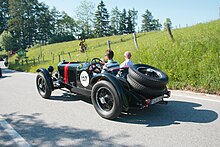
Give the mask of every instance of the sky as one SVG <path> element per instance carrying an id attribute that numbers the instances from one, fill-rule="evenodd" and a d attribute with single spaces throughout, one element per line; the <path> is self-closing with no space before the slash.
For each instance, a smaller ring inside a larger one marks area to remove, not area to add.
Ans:
<path id="1" fill-rule="evenodd" d="M 118 7 L 121 11 L 125 8 L 126 10 L 133 9 L 133 8 L 138 11 L 138 18 L 137 22 L 139 27 L 141 26 L 142 16 L 145 12 L 148 9 L 152 14 L 155 19 L 159 19 L 160 23 L 162 24 L 165 22 L 166 18 L 170 18 L 172 22 L 174 28 L 179 27 L 191 26 L 200 23 L 208 22 L 214 20 L 219 19 L 220 15 L 220 0 L 103 0 L 109 13 L 111 12 L 112 8 Z M 51 8 L 54 6 L 59 12 L 64 11 L 70 16 L 75 18 L 76 8 L 81 4 L 82 0 L 39 0 L 39 2 L 43 2 Z M 95 10 L 97 10 L 97 7 L 101 0 L 86 0 L 93 2 L 95 6 Z"/>

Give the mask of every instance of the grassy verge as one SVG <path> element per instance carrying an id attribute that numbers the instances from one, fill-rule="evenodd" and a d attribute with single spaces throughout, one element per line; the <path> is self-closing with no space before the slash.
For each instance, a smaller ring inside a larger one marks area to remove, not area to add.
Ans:
<path id="1" fill-rule="evenodd" d="M 36 63 L 35 65 L 31 64 L 25 65 L 27 64 L 21 65 L 15 64 L 14 58 L 10 58 L 10 68 L 23 70 L 30 72 L 35 72 L 38 67 L 47 67 L 50 65 L 57 66 L 58 62 L 58 55 L 61 55 L 61 60 L 64 59 L 68 61 L 86 61 L 88 56 L 90 61 L 94 57 L 103 57 L 106 49 L 107 49 L 107 40 L 112 41 L 111 47 L 115 53 L 115 60 L 122 62 L 123 60 L 123 55 L 124 51 L 128 50 L 132 52 L 132 60 L 136 63 L 145 63 L 156 67 L 167 73 L 170 79 L 168 87 L 172 89 L 184 89 L 216 94 L 220 94 L 220 27 L 220 21 L 214 21 L 209 23 L 196 25 L 192 27 L 181 29 L 173 30 L 173 33 L 175 40 L 174 42 L 170 39 L 167 32 L 154 32 L 137 34 L 139 49 L 135 49 L 132 37 L 132 35 L 128 35 L 107 37 L 86 40 L 88 47 L 87 57 L 85 53 L 80 53 L 78 50 L 79 41 L 68 42 L 49 45 L 30 49 L 28 53 L 29 60 L 36 59 L 37 57 L 44 58 L 44 62 Z M 52 59 L 54 54 L 54 62 Z"/>

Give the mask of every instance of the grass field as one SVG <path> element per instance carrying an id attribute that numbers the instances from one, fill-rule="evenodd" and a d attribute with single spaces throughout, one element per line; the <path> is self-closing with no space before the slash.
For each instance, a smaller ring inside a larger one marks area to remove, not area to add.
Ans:
<path id="1" fill-rule="evenodd" d="M 127 50 L 132 51 L 132 60 L 136 63 L 145 63 L 157 67 L 169 75 L 169 82 L 168 87 L 171 89 L 183 89 L 192 90 L 209 93 L 220 94 L 220 22 L 219 20 L 203 24 L 199 24 L 191 27 L 173 30 L 175 41 L 171 40 L 167 32 L 164 31 L 158 32 L 143 33 L 137 34 L 137 38 L 139 49 L 136 50 L 133 39 L 133 35 L 127 35 L 106 37 L 86 40 L 86 43 L 88 47 L 87 55 L 78 51 L 79 47 L 79 41 L 75 41 L 55 44 L 39 47 L 31 48 L 27 54 L 29 60 L 40 58 L 40 60 L 45 59 L 39 63 L 36 60 L 36 64 L 21 65 L 15 64 L 15 57 L 10 58 L 10 68 L 31 72 L 35 72 L 37 68 L 42 67 L 46 68 L 50 65 L 57 66 L 58 62 L 58 56 L 60 54 L 61 60 L 72 61 L 82 61 L 90 60 L 94 57 L 104 57 L 105 51 L 107 48 L 107 40 L 111 40 L 111 47 L 115 53 L 115 57 L 114 59 L 121 63 L 123 60 L 123 53 Z M 54 61 L 52 60 L 54 55 Z"/>

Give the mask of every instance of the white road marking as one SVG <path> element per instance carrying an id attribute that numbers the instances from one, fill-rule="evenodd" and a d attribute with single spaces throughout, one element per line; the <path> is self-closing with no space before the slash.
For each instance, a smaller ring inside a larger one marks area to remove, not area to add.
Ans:
<path id="1" fill-rule="evenodd" d="M 207 101 L 215 102 L 220 103 L 220 100 L 216 100 L 212 99 L 204 98 L 194 96 L 190 96 L 177 94 L 171 94 L 171 96 L 175 96 L 179 97 L 188 98 L 200 100 Z"/>
<path id="2" fill-rule="evenodd" d="M 24 139 L 25 138 L 22 138 L 20 134 L 14 130 L 12 126 L 9 124 L 8 124 L 6 120 L 4 120 L 0 115 L 0 124 L 4 129 L 5 133 L 6 131 L 18 145 L 18 146 L 25 147 L 31 147 L 31 145 L 27 143 Z"/>

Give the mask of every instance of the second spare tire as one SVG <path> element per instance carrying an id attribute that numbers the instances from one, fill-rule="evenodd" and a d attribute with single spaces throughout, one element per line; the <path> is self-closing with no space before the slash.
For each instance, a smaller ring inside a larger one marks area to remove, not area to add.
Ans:
<path id="1" fill-rule="evenodd" d="M 154 96 L 152 97 L 163 95 L 165 92 L 166 94 L 167 89 L 166 87 L 162 88 L 157 89 L 159 88 L 157 88 L 147 87 L 141 84 L 136 81 L 128 74 L 127 79 L 128 81 L 135 91 L 139 93 L 149 97 Z"/>
<path id="2" fill-rule="evenodd" d="M 158 69 L 152 66 L 144 64 L 135 64 L 132 66 L 130 66 L 129 71 L 129 75 L 135 80 L 139 83 L 148 87 L 159 88 L 164 88 L 168 82 L 168 77 L 165 73 Z"/>

